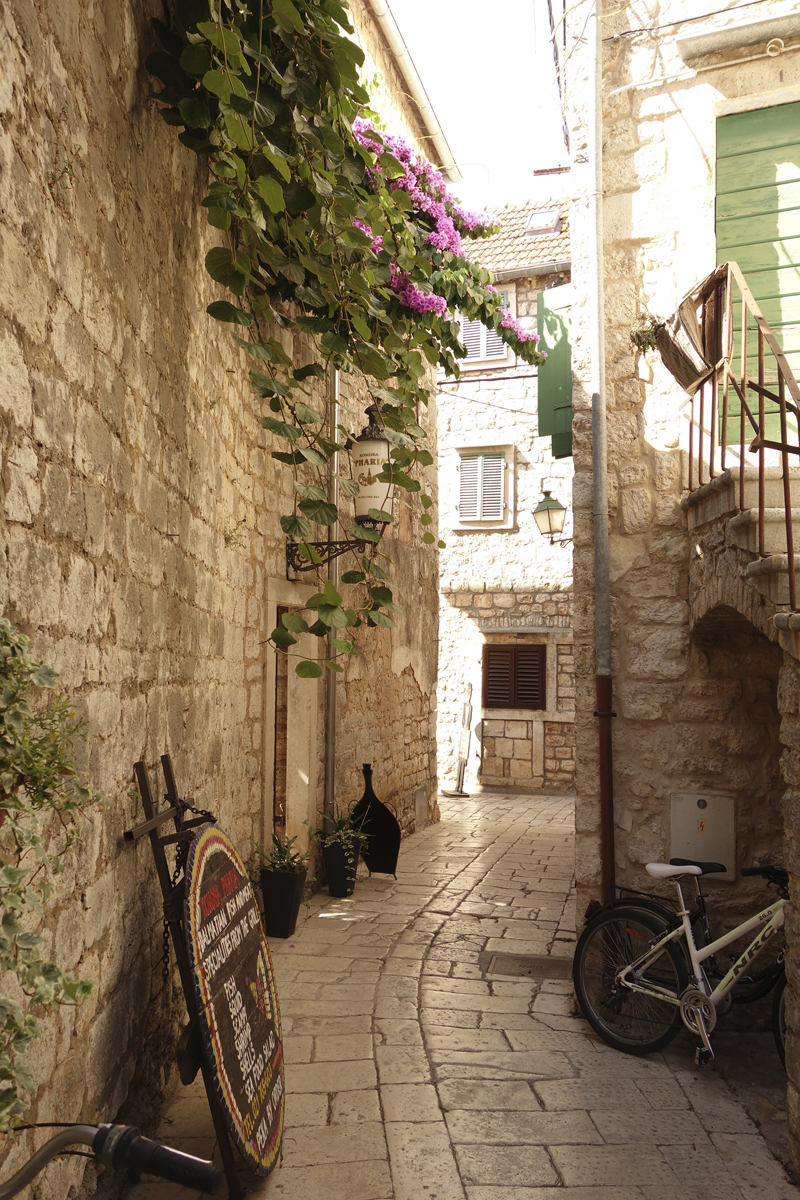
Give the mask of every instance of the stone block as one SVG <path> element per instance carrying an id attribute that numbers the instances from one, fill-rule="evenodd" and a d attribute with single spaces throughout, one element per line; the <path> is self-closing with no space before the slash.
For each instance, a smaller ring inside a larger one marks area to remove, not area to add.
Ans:
<path id="1" fill-rule="evenodd" d="M 31 428 L 33 401 L 31 382 L 18 341 L 10 331 L 0 329 L 0 409 L 10 415 L 19 427 L 27 431 Z"/>
<path id="2" fill-rule="evenodd" d="M 513 740 L 505 737 L 503 738 L 497 738 L 495 742 L 495 752 L 498 757 L 509 758 L 513 757 Z"/>
<path id="3" fill-rule="evenodd" d="M 92 620 L 95 586 L 94 568 L 87 560 L 76 556 L 71 559 L 61 591 L 61 623 L 69 633 L 79 636 L 85 636 Z"/>
<path id="4" fill-rule="evenodd" d="M 9 556 L 9 599 L 26 621 L 34 625 L 56 625 L 59 619 L 61 583 L 61 574 L 56 547 L 34 538 L 25 530 L 11 528 L 10 533 L 11 546 Z"/>
<path id="5" fill-rule="evenodd" d="M 112 449 L 112 439 L 110 431 L 101 416 L 89 404 L 83 404 L 78 407 L 74 449 L 75 466 L 84 474 L 105 481 L 111 465 Z"/>
<path id="6" fill-rule="evenodd" d="M 512 759 L 510 763 L 510 777 L 513 779 L 529 779 L 533 776 L 532 764 L 530 755 L 525 759 Z"/>
<path id="7" fill-rule="evenodd" d="M 528 722 L 523 721 L 505 721 L 505 733 L 506 737 L 515 738 L 524 738 L 529 736 Z"/>
<path id="8" fill-rule="evenodd" d="M 33 447 L 27 444 L 12 446 L 8 453 L 5 475 L 6 492 L 4 509 L 7 520 L 22 524 L 31 525 L 41 506 L 41 490 L 38 480 L 38 459 Z"/>
<path id="9" fill-rule="evenodd" d="M 528 739 L 515 739 L 513 743 L 513 758 L 516 760 L 530 760 L 532 757 L 532 742 Z"/>

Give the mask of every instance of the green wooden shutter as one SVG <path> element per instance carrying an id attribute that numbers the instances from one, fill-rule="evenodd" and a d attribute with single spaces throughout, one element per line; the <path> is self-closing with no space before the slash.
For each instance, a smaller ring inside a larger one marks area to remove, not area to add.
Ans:
<path id="1" fill-rule="evenodd" d="M 795 378 L 800 378 L 800 101 L 721 117 L 717 122 L 717 184 L 716 217 L 717 263 L 732 260 L 738 262 L 765 317 L 782 346 Z M 729 396 L 729 412 L 734 428 L 729 428 L 729 439 L 738 440 L 739 404 L 733 391 Z M 776 404 L 767 401 L 766 411 L 773 414 L 767 422 L 767 437 L 779 438 L 780 428 Z M 741 331 L 740 308 L 734 307 L 736 336 L 733 362 L 739 361 Z M 748 337 L 748 363 L 757 363 L 757 337 L 752 331 Z"/>
<path id="2" fill-rule="evenodd" d="M 537 299 L 537 323 L 541 349 L 547 352 L 547 360 L 538 370 L 538 432 L 540 436 L 551 435 L 553 456 L 557 458 L 568 457 L 572 455 L 572 388 L 570 316 L 572 300 L 572 286 L 568 284 L 539 292 Z"/>

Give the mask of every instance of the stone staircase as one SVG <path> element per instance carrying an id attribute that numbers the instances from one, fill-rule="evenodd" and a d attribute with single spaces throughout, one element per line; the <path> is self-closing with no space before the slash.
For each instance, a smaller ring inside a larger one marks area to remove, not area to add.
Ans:
<path id="1" fill-rule="evenodd" d="M 764 470 L 764 557 L 759 557 L 758 545 L 759 507 L 757 466 L 745 466 L 744 509 L 739 508 L 740 466 L 733 466 L 686 496 L 681 503 L 687 514 L 689 532 L 714 522 L 725 521 L 727 542 L 754 557 L 746 566 L 747 579 L 771 604 L 776 611 L 774 618 L 777 629 L 800 630 L 800 614 L 789 612 L 789 572 L 782 468 L 768 465 Z M 796 593 L 800 599 L 800 509 L 792 504 L 792 538 L 796 559 L 795 567 Z M 791 497 L 800 501 L 800 467 L 790 469 Z"/>

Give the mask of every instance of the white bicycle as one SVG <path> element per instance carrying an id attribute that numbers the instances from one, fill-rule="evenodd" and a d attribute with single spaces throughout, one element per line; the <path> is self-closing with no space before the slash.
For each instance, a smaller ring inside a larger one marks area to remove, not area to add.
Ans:
<path id="1" fill-rule="evenodd" d="M 667 928 L 658 914 L 641 906 L 618 903 L 599 913 L 585 928 L 577 944 L 573 965 L 573 979 L 580 1008 L 593 1029 L 612 1047 L 637 1056 L 659 1050 L 675 1037 L 682 1025 L 701 1039 L 696 1058 L 699 1065 L 714 1058 L 709 1036 L 715 1026 L 719 1010 L 728 1010 L 737 981 L 757 954 L 784 925 L 785 889 L 781 886 L 782 897 L 723 936 L 697 948 L 692 925 L 692 915 L 684 901 L 680 880 L 683 875 L 698 876 L 704 872 L 699 865 L 652 863 L 645 868 L 654 880 L 674 880 L 678 902 L 677 921 Z M 755 930 L 757 935 L 721 978 L 710 980 L 703 964 L 734 942 Z M 785 1039 L 784 977 L 780 980 L 773 1007 L 773 1032 L 782 1059 Z"/>

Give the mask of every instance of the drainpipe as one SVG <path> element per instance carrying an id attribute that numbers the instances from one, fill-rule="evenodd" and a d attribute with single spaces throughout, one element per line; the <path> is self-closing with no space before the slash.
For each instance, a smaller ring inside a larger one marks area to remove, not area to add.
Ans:
<path id="1" fill-rule="evenodd" d="M 586 34 L 590 54 L 588 124 L 589 159 L 593 174 L 589 199 L 588 309 L 589 319 L 590 381 L 592 393 L 592 448 L 596 637 L 596 710 L 599 738 L 600 829 L 602 899 L 605 904 L 615 897 L 615 865 L 612 743 L 612 680 L 609 569 L 608 473 L 604 359 L 605 355 L 604 323 L 602 129 L 602 29 L 599 10 L 600 0 L 594 0 L 594 8 L 587 25 Z"/>
<path id="2" fill-rule="evenodd" d="M 442 173 L 450 182 L 458 183 L 462 176 L 419 74 L 387 0 L 370 0 L 370 5 L 379 26 L 386 40 L 410 94 L 417 106 L 421 119 L 438 157 Z"/>
<path id="3" fill-rule="evenodd" d="M 323 813 L 332 817 L 335 806 L 336 713 L 336 672 L 327 669 L 326 685 L 325 763 Z M 327 385 L 330 419 L 329 437 L 334 443 L 337 439 L 339 384 L 339 371 L 329 366 Z M 338 507 L 339 502 L 338 469 L 338 451 L 330 460 L 329 489 L 329 500 Z M 329 562 L 329 578 L 338 591 L 339 571 L 338 557 Z M 328 541 L 337 540 L 339 527 L 338 522 L 328 528 Z M 328 636 L 327 658 L 334 658 L 334 651 L 331 642 L 335 634 L 333 630 Z"/>

